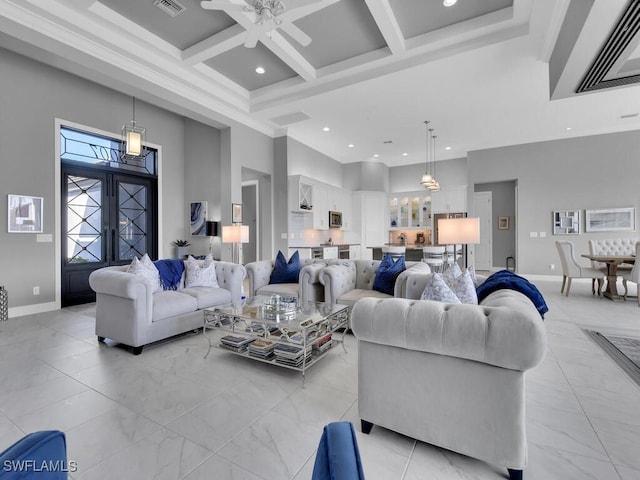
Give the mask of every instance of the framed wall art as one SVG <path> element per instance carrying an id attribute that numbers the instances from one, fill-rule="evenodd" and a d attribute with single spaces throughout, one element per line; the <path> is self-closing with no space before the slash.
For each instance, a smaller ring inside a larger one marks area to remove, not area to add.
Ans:
<path id="1" fill-rule="evenodd" d="M 198 202 L 191 202 L 190 207 L 190 231 L 191 235 L 196 236 L 206 236 L 207 232 L 206 224 L 207 214 L 207 201 L 200 201 Z"/>
<path id="2" fill-rule="evenodd" d="M 43 233 L 43 198 L 24 195 L 20 195 L 8 194 L 8 233 Z"/>
<path id="3" fill-rule="evenodd" d="M 635 231 L 635 207 L 629 207 L 627 208 L 618 208 L 591 210 L 585 210 L 585 231 L 590 232 L 619 231 Z"/>
<path id="4" fill-rule="evenodd" d="M 510 217 L 508 216 L 499 216 L 498 219 L 498 229 L 501 230 L 508 230 L 510 227 Z"/>
<path id="5" fill-rule="evenodd" d="M 566 210 L 562 211 L 553 211 L 553 235 L 576 234 L 580 234 L 581 228 L 581 210 Z"/>
<path id="6" fill-rule="evenodd" d="M 242 204 L 234 204 L 236 203 L 232 204 L 232 223 L 242 223 Z"/>

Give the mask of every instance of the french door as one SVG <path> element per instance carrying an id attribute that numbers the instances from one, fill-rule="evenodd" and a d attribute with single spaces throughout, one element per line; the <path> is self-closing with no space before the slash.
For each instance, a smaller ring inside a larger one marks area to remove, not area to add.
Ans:
<path id="1" fill-rule="evenodd" d="M 95 294 L 89 286 L 88 277 L 92 271 L 106 266 L 129 264 L 135 255 L 139 257 L 147 253 L 154 259 L 157 254 L 157 206 L 156 180 L 149 177 L 110 172 L 106 170 L 62 164 L 62 209 L 61 222 L 63 235 L 62 248 L 62 271 L 61 294 L 63 307 L 95 301 Z"/>

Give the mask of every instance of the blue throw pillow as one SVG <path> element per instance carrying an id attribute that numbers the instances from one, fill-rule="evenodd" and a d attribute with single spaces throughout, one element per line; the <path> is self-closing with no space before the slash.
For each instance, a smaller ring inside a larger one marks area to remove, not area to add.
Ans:
<path id="1" fill-rule="evenodd" d="M 377 269 L 372 289 L 391 295 L 394 294 L 395 283 L 398 276 L 406 269 L 404 256 L 400 256 L 395 262 L 388 252 L 384 257 Z"/>
<path id="2" fill-rule="evenodd" d="M 277 254 L 273 270 L 270 277 L 270 284 L 289 283 L 298 283 L 298 281 L 300 270 L 300 263 L 298 250 L 297 249 L 288 262 L 280 250 Z"/>

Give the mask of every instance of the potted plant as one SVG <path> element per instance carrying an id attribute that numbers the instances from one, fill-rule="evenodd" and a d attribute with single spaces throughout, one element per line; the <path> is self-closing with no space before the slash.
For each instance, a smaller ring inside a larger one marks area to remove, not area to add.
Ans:
<path id="1" fill-rule="evenodd" d="M 176 257 L 179 258 L 183 258 L 187 256 L 187 247 L 190 246 L 190 242 L 186 240 L 183 240 L 179 239 L 171 243 L 176 247 Z"/>

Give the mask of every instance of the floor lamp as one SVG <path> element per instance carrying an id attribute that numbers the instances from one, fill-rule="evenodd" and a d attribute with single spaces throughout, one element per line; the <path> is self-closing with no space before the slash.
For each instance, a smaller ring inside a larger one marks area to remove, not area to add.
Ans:
<path id="1" fill-rule="evenodd" d="M 209 254 L 213 255 L 213 238 L 219 236 L 219 222 L 213 221 L 206 221 L 206 234 L 209 238 Z"/>
<path id="2" fill-rule="evenodd" d="M 222 228 L 222 243 L 232 243 L 232 260 L 234 263 L 241 264 L 241 243 L 249 243 L 249 226 L 237 224 L 238 225 L 224 226 Z"/>
<path id="3" fill-rule="evenodd" d="M 454 244 L 454 263 L 457 262 L 455 245 L 460 244 L 476 244 L 480 243 L 480 229 L 479 218 L 473 217 L 461 218 L 439 219 L 437 224 L 438 232 L 438 243 L 442 245 L 450 244 Z"/>

